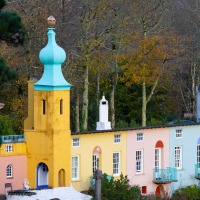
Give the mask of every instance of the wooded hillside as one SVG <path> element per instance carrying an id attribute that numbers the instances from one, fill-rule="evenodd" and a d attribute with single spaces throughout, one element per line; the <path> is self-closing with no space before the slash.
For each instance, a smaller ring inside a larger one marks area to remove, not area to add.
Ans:
<path id="1" fill-rule="evenodd" d="M 23 132 L 23 121 L 27 114 L 27 82 L 34 73 L 34 67 L 38 67 L 38 73 L 40 77 L 44 69 L 38 57 L 40 51 L 46 44 L 47 25 L 46 20 L 49 15 L 53 15 L 56 19 L 56 41 L 67 52 L 67 59 L 63 66 L 63 73 L 67 81 L 73 85 L 71 89 L 71 131 L 95 130 L 98 119 L 98 105 L 103 93 L 109 102 L 109 118 L 113 128 L 123 128 L 127 127 L 165 124 L 176 119 L 181 119 L 185 113 L 196 114 L 196 88 L 199 84 L 200 64 L 200 0 L 110 0 L 62 0 L 58 1 L 50 0 L 9 0 L 0 12 L 14 11 L 20 16 L 25 32 L 25 39 L 22 45 L 15 46 L 4 40 L 0 40 L 0 63 L 2 62 L 18 75 L 15 80 L 7 79 L 0 85 L 0 102 L 5 103 L 5 107 L 0 110 L 0 114 L 13 122 L 14 132 Z"/>

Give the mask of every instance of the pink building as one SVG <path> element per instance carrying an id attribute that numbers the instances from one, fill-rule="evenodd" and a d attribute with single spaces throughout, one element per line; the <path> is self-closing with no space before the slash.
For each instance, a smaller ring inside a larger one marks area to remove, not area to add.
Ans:
<path id="1" fill-rule="evenodd" d="M 25 155 L 18 155 L 16 156 L 8 156 L 0 157 L 0 179 L 2 184 L 0 184 L 0 194 L 5 194 L 5 184 L 3 183 L 10 183 L 12 184 L 12 188 L 13 190 L 22 189 L 23 187 L 23 182 L 24 180 L 27 176 L 27 156 Z"/>
<path id="2" fill-rule="evenodd" d="M 167 127 L 154 128 L 148 127 L 149 128 L 131 130 L 127 131 L 127 174 L 131 185 L 139 185 L 143 194 L 148 194 L 153 193 L 159 194 L 170 193 L 170 183 L 176 180 L 176 172 L 174 168 L 170 168 L 169 159 L 170 161 L 169 152 L 169 128 Z"/>

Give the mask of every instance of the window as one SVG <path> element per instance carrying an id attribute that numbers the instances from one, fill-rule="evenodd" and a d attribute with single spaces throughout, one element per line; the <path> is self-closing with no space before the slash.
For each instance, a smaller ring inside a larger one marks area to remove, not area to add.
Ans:
<path id="1" fill-rule="evenodd" d="M 142 194 L 146 194 L 147 192 L 147 186 L 142 186 L 141 190 L 142 192 Z"/>
<path id="2" fill-rule="evenodd" d="M 7 178 L 9 178 L 13 177 L 13 172 L 12 165 L 8 165 L 6 169 L 6 174 Z"/>
<path id="3" fill-rule="evenodd" d="M 63 113 L 63 100 L 61 98 L 60 103 L 60 115 L 64 114 Z"/>
<path id="4" fill-rule="evenodd" d="M 177 129 L 176 132 L 176 138 L 182 138 L 182 129 Z"/>
<path id="5" fill-rule="evenodd" d="M 8 145 L 6 145 L 5 148 L 5 152 L 12 152 L 13 150 L 12 145 L 10 144 Z"/>
<path id="6" fill-rule="evenodd" d="M 143 150 L 137 150 L 136 153 L 136 173 L 142 173 L 143 171 Z"/>
<path id="7" fill-rule="evenodd" d="M 119 134 L 115 134 L 114 137 L 114 143 L 121 143 L 121 135 Z"/>
<path id="8" fill-rule="evenodd" d="M 72 180 L 78 180 L 79 178 L 79 156 L 72 156 Z"/>
<path id="9" fill-rule="evenodd" d="M 157 169 L 161 169 L 161 148 L 156 148 L 155 151 L 155 168 Z"/>
<path id="10" fill-rule="evenodd" d="M 99 154 L 93 154 L 92 161 L 93 169 L 93 173 L 97 170 L 98 166 L 99 159 L 98 161 L 99 157 Z"/>
<path id="11" fill-rule="evenodd" d="M 200 144 L 198 144 L 197 147 L 197 163 L 199 167 L 200 165 Z"/>
<path id="12" fill-rule="evenodd" d="M 114 152 L 113 155 L 113 175 L 115 176 L 119 176 L 120 174 L 120 153 L 118 152 Z"/>
<path id="13" fill-rule="evenodd" d="M 178 169 L 182 169 L 182 147 L 180 146 L 175 146 L 175 167 Z"/>
<path id="14" fill-rule="evenodd" d="M 46 102 L 43 98 L 43 115 L 47 114 L 46 113 Z"/>
<path id="15" fill-rule="evenodd" d="M 73 142 L 72 143 L 73 147 L 79 147 L 80 145 L 80 139 L 78 138 L 73 138 Z"/>
<path id="16" fill-rule="evenodd" d="M 143 141 L 143 133 L 137 133 L 137 141 Z"/>

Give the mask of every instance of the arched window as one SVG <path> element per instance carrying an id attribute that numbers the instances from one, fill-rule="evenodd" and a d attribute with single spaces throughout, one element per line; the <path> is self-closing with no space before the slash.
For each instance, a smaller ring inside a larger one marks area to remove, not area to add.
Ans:
<path id="1" fill-rule="evenodd" d="M 162 141 L 160 140 L 159 139 L 156 143 L 155 148 L 155 168 L 157 169 L 161 169 L 162 167 L 162 149 L 164 146 Z"/>
<path id="2" fill-rule="evenodd" d="M 158 140 L 155 146 L 157 148 L 163 148 L 164 146 L 163 142 L 160 140 Z"/>
<path id="3" fill-rule="evenodd" d="M 63 113 L 63 100 L 61 98 L 60 103 L 60 115 L 64 114 Z"/>
<path id="4" fill-rule="evenodd" d="M 6 170 L 6 174 L 7 178 L 9 178 L 13 177 L 13 168 L 11 164 L 7 166 Z"/>

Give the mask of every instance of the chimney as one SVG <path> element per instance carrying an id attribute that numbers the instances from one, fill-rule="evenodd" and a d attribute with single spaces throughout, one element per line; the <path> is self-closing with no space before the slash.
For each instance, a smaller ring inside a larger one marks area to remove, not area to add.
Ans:
<path id="1" fill-rule="evenodd" d="M 101 100 L 100 99 L 99 108 L 99 122 L 97 122 L 97 126 L 96 130 L 110 130 L 111 128 L 111 122 L 108 121 L 108 101 L 106 100 L 104 94 Z"/>

